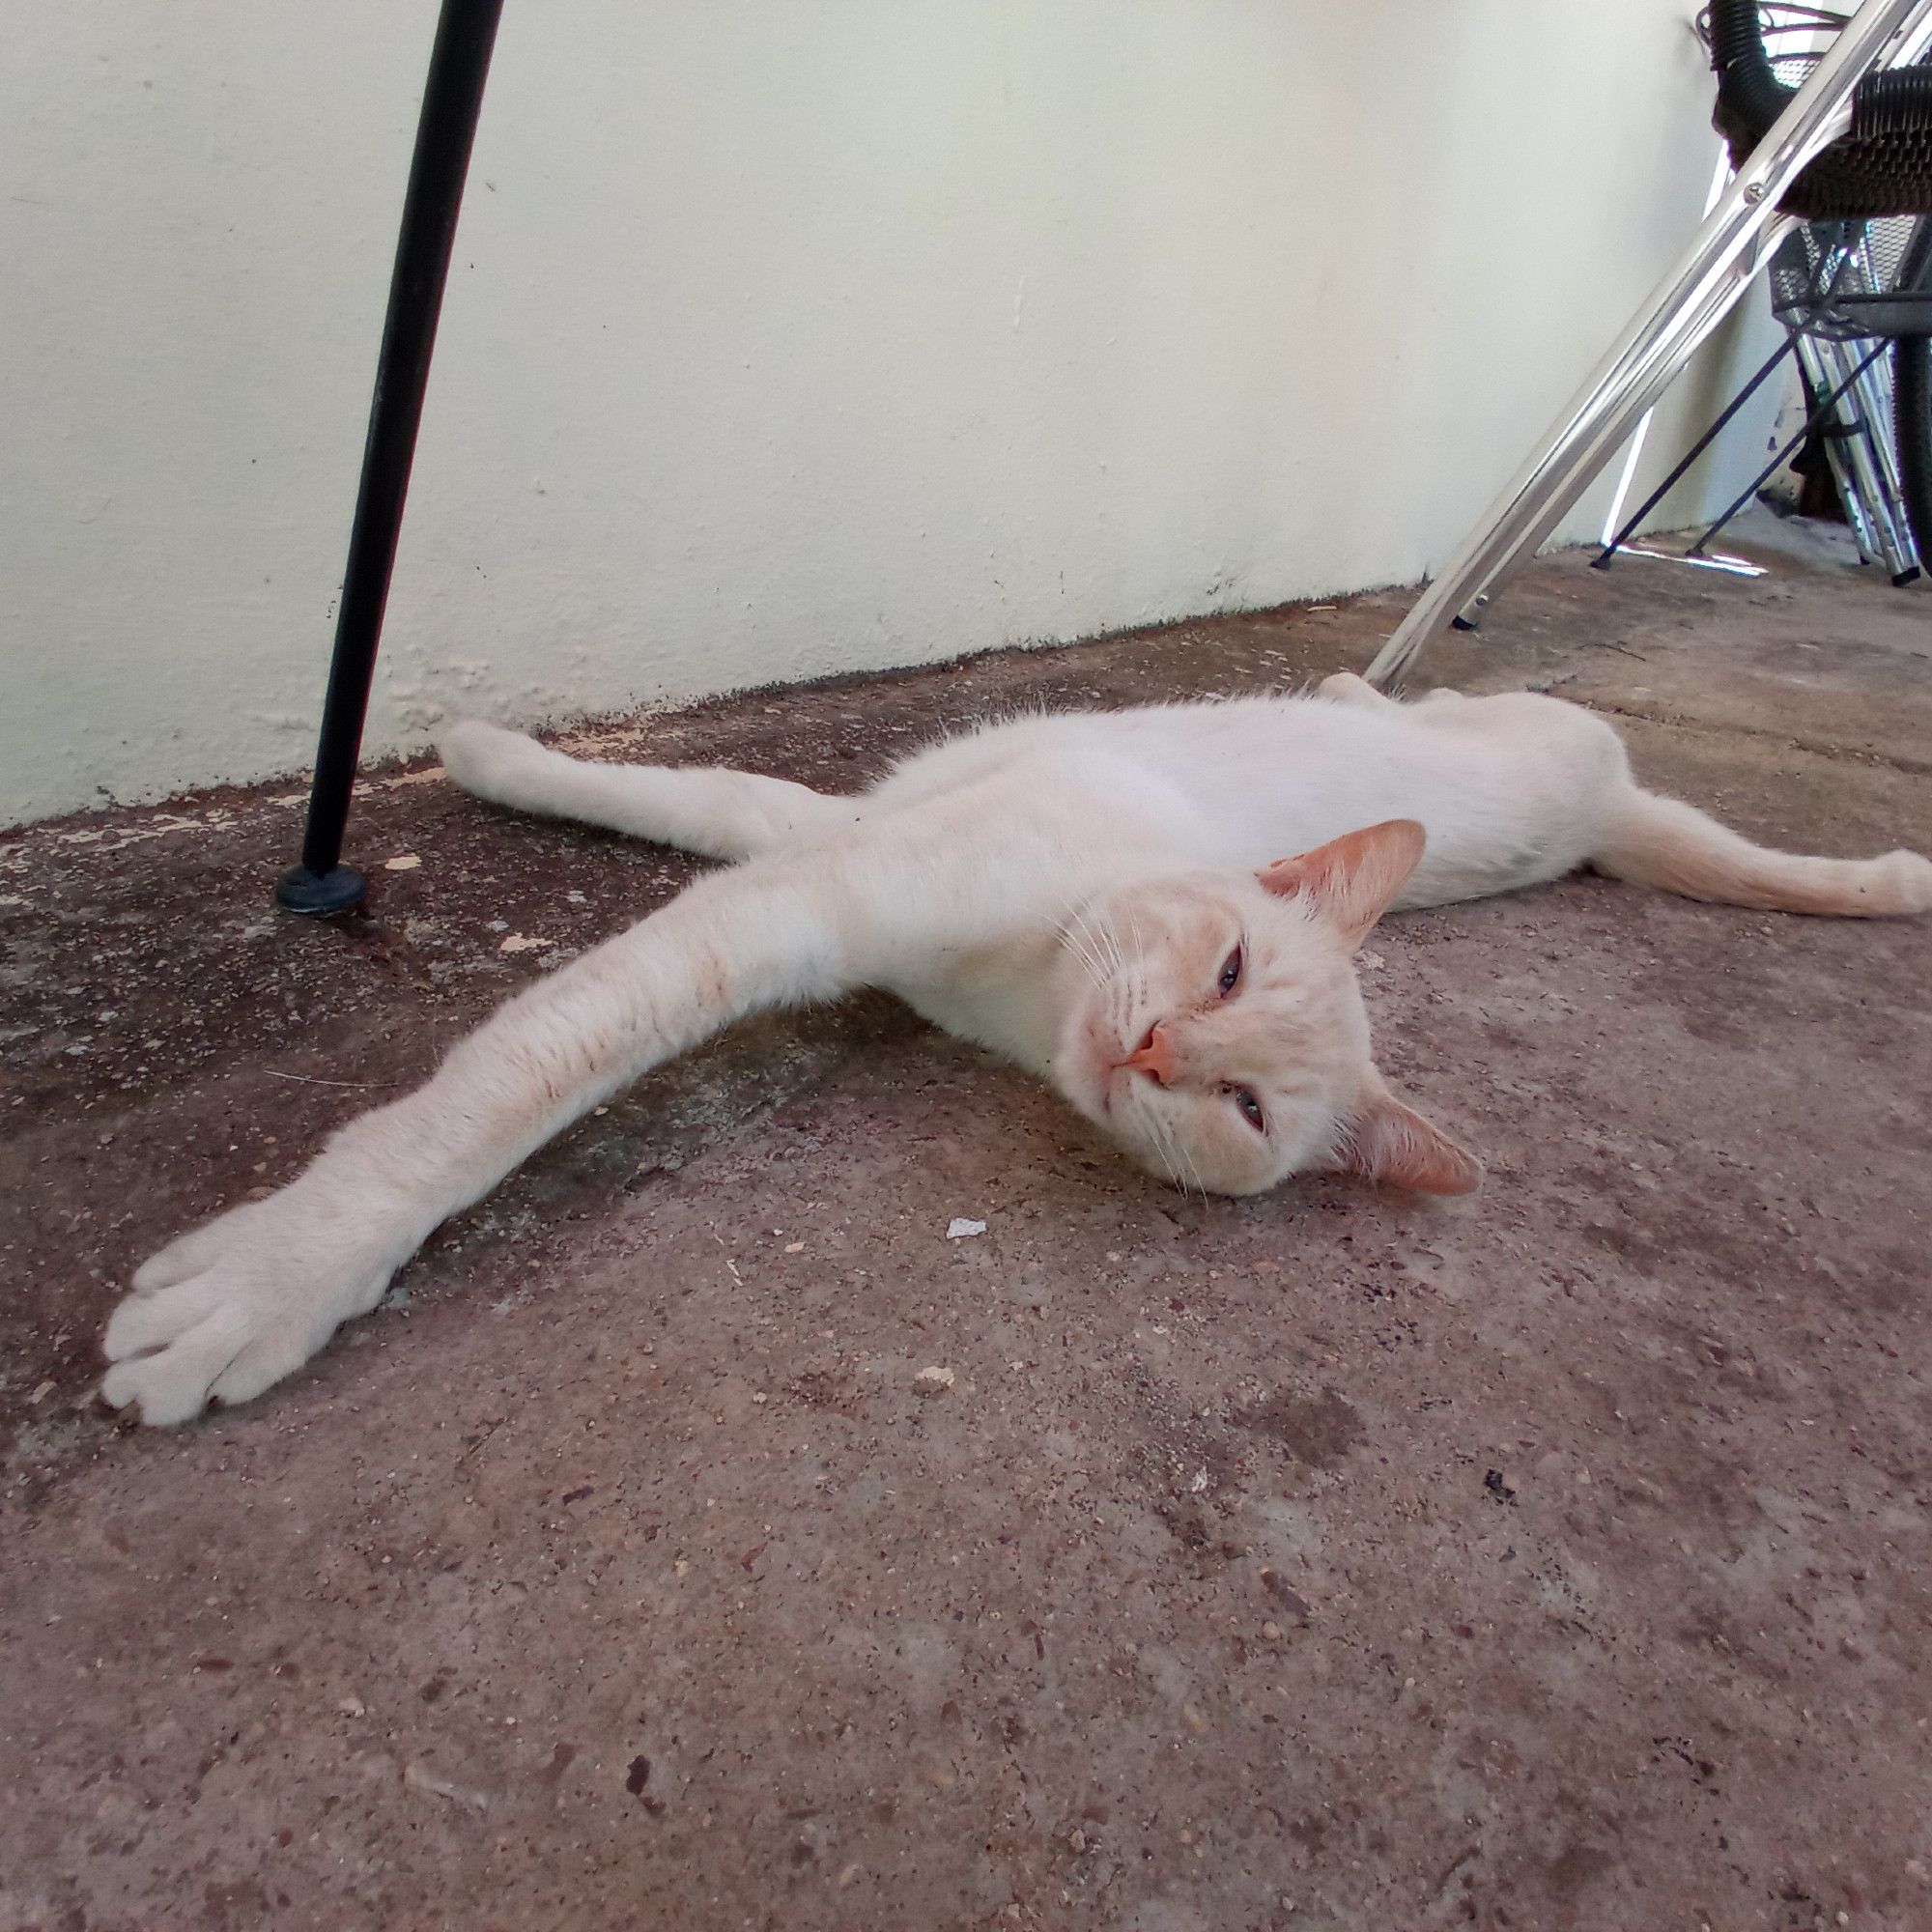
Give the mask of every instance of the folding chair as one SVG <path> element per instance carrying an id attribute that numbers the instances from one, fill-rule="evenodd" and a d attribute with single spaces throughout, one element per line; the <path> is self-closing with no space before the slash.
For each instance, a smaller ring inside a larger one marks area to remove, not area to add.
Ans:
<path id="1" fill-rule="evenodd" d="M 1802 218 L 1890 215 L 1932 211 L 1932 68 L 1904 68 L 1932 25 L 1932 0 L 1866 0 L 1795 93 L 1778 82 L 1766 55 L 1754 0 L 1715 0 L 1709 11 L 1715 66 L 1720 77 L 1716 123 L 1731 143 L 1737 172 L 1690 245 L 1472 534 L 1466 538 L 1373 661 L 1365 676 L 1381 689 L 1397 688 L 1430 640 L 1451 625 L 1472 630 L 1504 582 L 1546 539 L 1693 354 L 1744 295 L 1764 260 Z"/>

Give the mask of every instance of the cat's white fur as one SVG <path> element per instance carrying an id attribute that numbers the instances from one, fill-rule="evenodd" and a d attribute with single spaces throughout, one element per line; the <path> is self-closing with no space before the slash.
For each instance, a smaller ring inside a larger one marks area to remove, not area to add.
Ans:
<path id="1" fill-rule="evenodd" d="M 1880 915 L 1932 908 L 1932 863 L 1905 851 L 1863 862 L 1796 857 L 1758 848 L 1690 807 L 1638 789 L 1613 728 L 1585 710 L 1531 694 L 1395 703 L 1345 673 L 1313 696 L 1026 718 L 922 752 L 860 797 L 835 797 L 745 772 L 584 764 L 480 723 L 455 725 L 441 746 L 449 775 L 481 797 L 523 810 L 572 816 L 731 862 L 629 930 L 530 987 L 452 1052 L 426 1087 L 346 1126 L 296 1182 L 184 1236 L 147 1263 L 107 1328 L 105 1399 L 161 1425 L 258 1394 L 314 1354 L 343 1321 L 374 1307 L 390 1277 L 441 1220 L 476 1200 L 548 1138 L 644 1071 L 752 1010 L 886 986 L 940 1025 L 1038 1073 L 1146 1166 L 1204 1190 L 1248 1193 L 1308 1167 L 1338 1167 L 1435 1192 L 1463 1192 L 1479 1178 L 1473 1158 L 1389 1094 L 1375 1070 L 1351 956 L 1384 908 L 1434 905 L 1532 886 L 1583 867 L 1713 900 L 1820 913 Z"/>

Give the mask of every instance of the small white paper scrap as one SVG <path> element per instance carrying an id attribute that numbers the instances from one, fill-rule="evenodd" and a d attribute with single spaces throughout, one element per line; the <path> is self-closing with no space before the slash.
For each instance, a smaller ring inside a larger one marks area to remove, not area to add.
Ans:
<path id="1" fill-rule="evenodd" d="M 946 1232 L 946 1238 L 952 1240 L 980 1236 L 985 1234 L 987 1225 L 984 1220 L 956 1217 L 950 1222 Z"/>

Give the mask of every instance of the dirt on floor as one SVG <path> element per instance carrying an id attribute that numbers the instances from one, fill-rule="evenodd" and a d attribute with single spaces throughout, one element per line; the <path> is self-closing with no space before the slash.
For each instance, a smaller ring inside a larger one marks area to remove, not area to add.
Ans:
<path id="1" fill-rule="evenodd" d="M 351 831 L 375 886 L 364 916 L 317 925 L 270 910 L 300 824 L 297 788 L 231 789 L 0 837 L 0 1928 L 1577 1928 L 1582 1932 L 1932 1926 L 1932 1329 L 1926 1324 L 1932 1026 L 1927 922 L 1839 923 L 1701 906 L 1594 879 L 1385 923 L 1362 961 L 1383 1065 L 1489 1165 L 1473 1202 L 1433 1206 L 1325 1178 L 1241 1204 L 1178 1196 L 1128 1169 L 1045 1093 L 879 999 L 746 1026 L 614 1101 L 433 1240 L 384 1308 L 262 1402 L 172 1434 L 130 1431 L 94 1404 L 99 1328 L 137 1261 L 187 1223 L 292 1177 L 333 1125 L 411 1081 L 508 992 L 665 900 L 695 863 L 593 832 L 493 812 L 420 768 L 374 775 Z M 1776 843 L 1848 855 L 1932 844 L 1932 611 L 1813 533 L 1755 524 L 1756 581 L 1634 558 L 1605 576 L 1558 555 L 1426 661 L 1419 683 L 1548 687 L 1620 717 L 1644 776 Z M 571 733 L 601 754 L 729 762 L 848 789 L 938 729 L 1014 707 L 1276 689 L 1367 660 L 1407 601 L 1391 592 L 724 702 Z"/>

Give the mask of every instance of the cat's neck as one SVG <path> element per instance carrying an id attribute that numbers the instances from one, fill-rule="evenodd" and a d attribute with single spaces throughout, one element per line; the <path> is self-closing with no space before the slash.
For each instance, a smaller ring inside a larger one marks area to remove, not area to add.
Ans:
<path id="1" fill-rule="evenodd" d="M 1058 929 L 1044 926 L 1030 936 L 950 954 L 942 969 L 895 988 L 919 1013 L 946 1031 L 986 1047 L 1040 1077 L 1048 1077 L 1061 1040 L 1066 1007 L 1064 942 Z"/>

